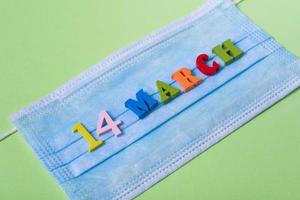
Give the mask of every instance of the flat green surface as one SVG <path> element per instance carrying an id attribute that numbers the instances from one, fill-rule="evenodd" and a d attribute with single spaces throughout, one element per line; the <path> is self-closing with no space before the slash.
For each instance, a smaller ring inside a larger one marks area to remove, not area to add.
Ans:
<path id="1" fill-rule="evenodd" d="M 10 114 L 31 103 L 55 89 L 94 63 L 129 43 L 185 15 L 194 10 L 202 4 L 205 0 L 112 0 L 106 1 L 90 0 L 86 1 L 60 0 L 43 1 L 39 0 L 0 0 L 0 133 L 13 127 L 7 119 Z M 300 199 L 300 91 L 298 90 L 277 104 L 189 163 L 138 197 L 139 200 L 166 199 L 212 199 L 233 200 L 238 199 L 275 200 L 290 200 Z M 15 134 L 0 143 L 0 199 L 25 199 L 54 200 L 68 198 L 36 158 L 19 134 Z M 300 0 L 245 0 L 238 7 L 260 26 L 296 55 L 300 56 L 300 13 Z"/>

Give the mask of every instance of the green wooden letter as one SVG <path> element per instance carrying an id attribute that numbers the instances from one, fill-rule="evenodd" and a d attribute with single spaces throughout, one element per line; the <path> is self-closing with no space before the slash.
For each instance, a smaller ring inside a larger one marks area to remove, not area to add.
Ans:
<path id="1" fill-rule="evenodd" d="M 164 104 L 168 103 L 170 101 L 179 95 L 181 92 L 178 88 L 170 86 L 170 85 L 158 80 L 157 80 L 156 84 L 161 98 L 161 102 Z"/>
<path id="2" fill-rule="evenodd" d="M 212 49 L 212 52 L 218 56 L 223 61 L 225 65 L 229 65 L 230 64 L 235 60 L 241 57 L 244 53 L 244 52 L 234 45 L 231 41 L 231 39 L 228 39 L 225 41 L 220 45 L 218 45 Z"/>

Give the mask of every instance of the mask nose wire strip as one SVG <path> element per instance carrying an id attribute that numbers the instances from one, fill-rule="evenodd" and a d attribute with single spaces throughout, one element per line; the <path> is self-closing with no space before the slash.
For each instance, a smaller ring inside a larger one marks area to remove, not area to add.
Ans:
<path id="1" fill-rule="evenodd" d="M 0 141 L 4 140 L 4 139 L 13 134 L 17 132 L 18 131 L 16 127 L 15 127 L 9 131 L 6 132 L 0 135 Z"/>
<path id="2" fill-rule="evenodd" d="M 9 136 L 17 132 L 18 131 L 16 127 L 13 128 L 13 129 L 4 133 L 0 135 L 0 142 Z M 236 5 L 243 1 L 244 0 L 232 0 L 232 2 Z"/>

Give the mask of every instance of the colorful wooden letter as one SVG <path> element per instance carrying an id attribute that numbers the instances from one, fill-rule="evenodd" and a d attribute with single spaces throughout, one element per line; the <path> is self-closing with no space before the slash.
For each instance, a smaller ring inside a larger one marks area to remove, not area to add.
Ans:
<path id="1" fill-rule="evenodd" d="M 114 134 L 116 136 L 117 136 L 121 135 L 121 131 L 118 126 L 123 122 L 121 120 L 117 120 L 113 121 L 112 119 L 106 111 L 101 111 L 98 116 L 98 123 L 96 133 L 99 135 L 101 135 L 111 130 Z"/>
<path id="2" fill-rule="evenodd" d="M 148 115 L 152 109 L 153 110 L 158 104 L 158 102 L 157 100 L 153 98 L 141 89 L 136 94 L 136 99 L 138 100 L 128 99 L 125 103 L 125 107 L 131 110 L 132 111 L 141 119 Z"/>
<path id="3" fill-rule="evenodd" d="M 209 56 L 206 54 L 202 54 L 198 56 L 196 60 L 196 65 L 199 70 L 199 71 L 208 76 L 214 75 L 219 70 L 220 66 L 217 62 L 213 61 L 212 66 L 209 66 L 204 63 L 207 62 L 209 60 Z"/>
<path id="4" fill-rule="evenodd" d="M 95 139 L 81 123 L 77 123 L 72 129 L 72 130 L 74 133 L 78 132 L 89 144 L 90 145 L 88 149 L 89 152 L 91 152 L 95 150 L 97 148 L 101 146 L 104 142 L 101 140 L 95 140 Z"/>
<path id="5" fill-rule="evenodd" d="M 184 68 L 181 68 L 174 73 L 173 73 L 171 77 L 172 79 L 177 81 L 182 87 L 185 92 L 189 91 L 191 89 L 197 85 L 201 83 L 202 79 L 198 77 L 193 76 L 191 70 L 187 68 L 183 67 Z"/>
<path id="6" fill-rule="evenodd" d="M 170 85 L 161 81 L 157 80 L 156 84 L 161 98 L 161 102 L 164 104 L 168 103 L 170 101 L 179 95 L 181 92 L 178 88 L 170 86 Z"/>
<path id="7" fill-rule="evenodd" d="M 223 60 L 224 64 L 227 65 L 231 63 L 235 60 L 241 57 L 244 53 L 244 52 L 234 45 L 231 41 L 231 39 L 228 39 L 225 41 L 220 45 L 218 45 L 212 49 L 212 52 L 216 54 L 219 58 Z"/>

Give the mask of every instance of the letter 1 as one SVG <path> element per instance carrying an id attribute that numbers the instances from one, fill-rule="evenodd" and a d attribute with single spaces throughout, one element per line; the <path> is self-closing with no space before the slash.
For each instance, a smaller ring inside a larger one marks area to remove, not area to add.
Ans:
<path id="1" fill-rule="evenodd" d="M 76 123 L 72 129 L 72 132 L 76 133 L 77 132 L 88 142 L 90 146 L 89 145 L 88 151 L 91 152 L 98 148 L 99 147 L 103 144 L 105 143 L 101 140 L 96 140 L 89 132 L 81 123 L 77 123 L 77 125 Z"/>

